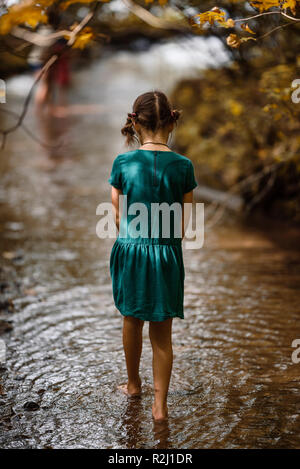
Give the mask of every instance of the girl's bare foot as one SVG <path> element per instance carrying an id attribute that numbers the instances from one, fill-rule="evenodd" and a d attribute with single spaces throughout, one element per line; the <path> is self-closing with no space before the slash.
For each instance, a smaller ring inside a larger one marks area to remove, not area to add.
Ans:
<path id="1" fill-rule="evenodd" d="M 157 422 L 162 422 L 168 419 L 168 410 L 167 405 L 162 406 L 158 406 L 154 403 L 152 407 L 152 413 L 153 419 Z"/>
<path id="2" fill-rule="evenodd" d="M 128 383 L 118 386 L 119 387 L 117 388 L 130 397 L 137 397 L 141 395 L 141 382 L 137 383 Z"/>

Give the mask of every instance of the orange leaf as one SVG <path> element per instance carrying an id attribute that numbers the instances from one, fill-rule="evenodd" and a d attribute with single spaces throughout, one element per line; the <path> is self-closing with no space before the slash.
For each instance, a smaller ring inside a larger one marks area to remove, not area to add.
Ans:
<path id="1" fill-rule="evenodd" d="M 238 48 L 240 46 L 241 42 L 240 38 L 235 34 L 231 34 L 226 38 L 227 45 L 233 48 Z"/>
<path id="2" fill-rule="evenodd" d="M 247 32 L 253 34 L 257 34 L 253 31 L 252 31 L 247 23 L 242 23 L 241 26 L 242 29 Z"/>

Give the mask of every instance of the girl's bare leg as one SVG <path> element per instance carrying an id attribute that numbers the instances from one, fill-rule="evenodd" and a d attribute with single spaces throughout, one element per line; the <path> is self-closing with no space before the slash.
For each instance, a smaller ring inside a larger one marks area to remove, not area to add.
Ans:
<path id="1" fill-rule="evenodd" d="M 128 378 L 128 383 L 119 387 L 127 394 L 130 395 L 139 395 L 141 391 L 141 380 L 139 374 L 139 368 L 142 349 L 142 332 L 144 323 L 142 320 L 130 316 L 124 317 L 123 324 L 123 345 L 125 354 Z"/>
<path id="2" fill-rule="evenodd" d="M 172 339 L 171 335 L 172 331 L 172 318 L 171 318 L 161 322 L 149 322 L 149 334 L 153 351 L 153 373 L 155 397 L 152 409 L 153 416 L 156 421 L 163 420 L 168 417 L 167 401 L 167 397 L 172 368 L 173 358 L 172 343 Z"/>

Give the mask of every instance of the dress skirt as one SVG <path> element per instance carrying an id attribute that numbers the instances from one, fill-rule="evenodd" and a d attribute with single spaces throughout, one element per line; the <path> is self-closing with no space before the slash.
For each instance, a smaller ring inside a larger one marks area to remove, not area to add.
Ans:
<path id="1" fill-rule="evenodd" d="M 185 278 L 181 239 L 175 239 L 170 245 L 170 240 L 146 238 L 128 239 L 117 238 L 112 249 L 110 259 L 110 272 L 112 280 L 113 294 L 115 305 L 122 315 L 135 317 L 145 321 L 163 321 L 169 318 L 178 317 L 184 319 L 183 301 L 184 297 L 184 276 Z"/>
<path id="2" fill-rule="evenodd" d="M 182 213 L 175 217 L 174 203 L 177 208 L 181 207 L 185 194 L 191 191 L 197 186 L 191 161 L 184 156 L 172 151 L 154 151 L 138 149 L 118 155 L 114 161 L 109 182 L 115 188 L 124 196 L 123 207 L 119 235 L 112 248 L 110 259 L 110 270 L 115 305 L 122 315 L 135 317 L 145 321 L 163 321 L 169 318 L 184 318 L 183 300 L 184 296 L 184 269 L 182 249 L 182 236 L 178 236 L 177 229 L 182 222 Z"/>

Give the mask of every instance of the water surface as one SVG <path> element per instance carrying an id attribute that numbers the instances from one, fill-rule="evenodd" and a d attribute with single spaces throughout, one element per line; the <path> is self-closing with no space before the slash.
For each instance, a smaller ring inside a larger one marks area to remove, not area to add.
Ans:
<path id="1" fill-rule="evenodd" d="M 71 106 L 64 116 L 38 119 L 32 108 L 25 123 L 42 141 L 62 143 L 59 148 L 42 148 L 21 130 L 10 137 L 1 158 L 2 183 L 0 197 L 2 265 L 7 269 L 14 267 L 20 291 L 14 301 L 14 310 L 0 317 L 12 321 L 13 331 L 2 336 L 7 343 L 6 371 L 2 369 L 3 389 L 0 398 L 1 409 L 0 446 L 9 448 L 300 448 L 299 364 L 292 364 L 292 340 L 300 338 L 299 309 L 300 254 L 296 242 L 298 231 L 284 230 L 276 225 L 263 229 L 238 222 L 229 216 L 207 233 L 203 250 L 184 252 L 186 268 L 185 320 L 174 320 L 174 369 L 170 388 L 169 407 L 170 416 L 168 424 L 154 425 L 151 416 L 152 386 L 151 351 L 146 327 L 141 372 L 144 385 L 142 399 L 128 399 L 115 388 L 126 380 L 121 338 L 122 320 L 113 303 L 109 269 L 109 256 L 113 240 L 99 240 L 95 235 L 97 205 L 110 197 L 107 180 L 114 157 L 124 149 L 119 130 L 134 97 L 154 86 L 165 87 L 162 61 L 147 62 L 149 56 L 121 53 L 97 63 L 88 72 L 84 70 L 74 76 Z M 37 403 L 38 410 L 24 410 L 28 402 Z M 11 102 L 17 108 L 22 99 L 12 95 Z"/>

